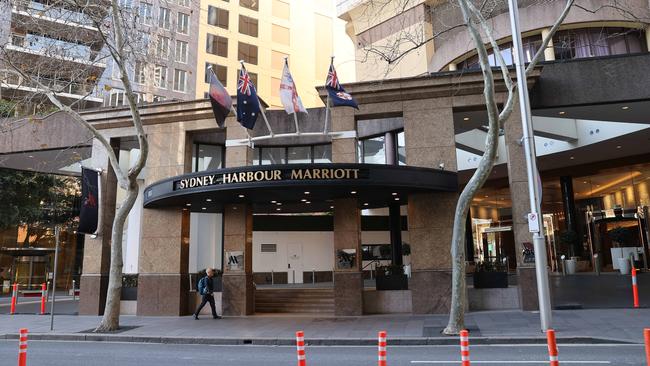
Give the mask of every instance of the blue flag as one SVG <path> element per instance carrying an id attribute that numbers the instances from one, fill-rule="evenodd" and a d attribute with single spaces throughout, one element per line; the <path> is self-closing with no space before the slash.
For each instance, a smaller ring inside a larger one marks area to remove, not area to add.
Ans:
<path id="1" fill-rule="evenodd" d="M 358 104 L 350 94 L 346 92 L 339 82 L 336 71 L 333 65 L 334 64 L 330 64 L 326 82 L 326 88 L 333 106 L 349 106 L 358 109 Z"/>
<path id="2" fill-rule="evenodd" d="M 253 129 L 260 112 L 260 103 L 254 86 L 243 64 L 239 74 L 237 92 L 237 119 L 244 128 Z"/>

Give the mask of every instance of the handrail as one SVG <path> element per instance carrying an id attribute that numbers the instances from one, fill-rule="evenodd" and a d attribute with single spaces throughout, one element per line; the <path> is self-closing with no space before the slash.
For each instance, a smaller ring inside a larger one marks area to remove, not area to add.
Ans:
<path id="1" fill-rule="evenodd" d="M 362 267 L 362 271 L 374 263 L 376 263 L 380 264 L 381 262 L 380 260 L 376 259 L 373 260 L 365 266 Z"/>

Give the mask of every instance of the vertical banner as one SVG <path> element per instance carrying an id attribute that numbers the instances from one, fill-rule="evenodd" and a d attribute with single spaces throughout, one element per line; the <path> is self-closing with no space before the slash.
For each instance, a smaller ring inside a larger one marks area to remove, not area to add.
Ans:
<path id="1" fill-rule="evenodd" d="M 82 194 L 80 214 L 78 232 L 87 234 L 96 235 L 100 234 L 101 230 L 101 216 L 100 203 L 101 181 L 100 177 L 101 171 L 85 168 L 82 167 Z"/>

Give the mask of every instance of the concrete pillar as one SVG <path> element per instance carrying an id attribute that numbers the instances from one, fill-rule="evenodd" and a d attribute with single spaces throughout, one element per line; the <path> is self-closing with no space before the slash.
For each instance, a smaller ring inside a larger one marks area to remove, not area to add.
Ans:
<path id="1" fill-rule="evenodd" d="M 523 134 L 518 103 L 513 108 L 512 116 L 506 121 L 504 128 L 505 132 L 505 142 L 508 160 L 508 174 L 512 206 L 512 217 L 517 261 L 518 285 L 521 310 L 537 310 L 538 306 L 535 263 L 523 263 L 523 243 L 532 243 L 532 235 L 529 231 L 526 215 L 530 212 L 530 205 L 526 163 L 524 147 L 521 141 Z M 546 255 L 546 253 L 534 253 L 538 255 Z"/>
<path id="2" fill-rule="evenodd" d="M 350 137 L 338 138 L 332 138 L 332 162 L 337 163 L 357 163 L 357 140 L 355 136 L 348 136 Z M 331 110 L 332 120 L 332 126 L 331 131 L 335 132 L 350 131 L 356 131 L 356 125 L 354 113 L 354 110 L 350 108 L 334 108 Z"/>
<path id="3" fill-rule="evenodd" d="M 190 286 L 188 273 L 189 249 L 190 214 L 188 210 L 179 208 L 166 208 L 164 209 L 144 209 L 142 219 L 142 238 L 139 255 L 138 299 L 137 314 L 151 316 L 176 316 L 189 314 L 193 309 L 188 308 L 189 292 Z M 149 151 L 144 184 L 148 185 L 162 179 L 180 175 L 190 170 L 192 143 L 181 126 L 160 125 L 151 127 L 147 132 L 149 144 Z"/>
<path id="4" fill-rule="evenodd" d="M 358 208 L 357 198 L 334 199 L 334 231 L 333 229 L 335 259 L 334 282 L 335 315 L 344 316 L 354 316 L 363 314 L 363 276 L 361 270 L 361 233 L 360 212 Z M 346 261 L 351 253 L 353 257 L 352 263 Z"/>
<path id="5" fill-rule="evenodd" d="M 83 258 L 83 271 L 80 281 L 81 294 L 80 296 L 79 315 L 102 315 L 105 307 L 110 261 L 111 230 L 116 208 L 115 204 L 117 189 L 117 179 L 108 161 L 108 156 L 103 146 L 97 141 L 93 139 L 92 158 L 92 167 L 103 170 L 101 177 L 101 188 L 102 222 L 101 235 L 95 238 L 85 234 Z"/>
<path id="6" fill-rule="evenodd" d="M 252 263 L 252 243 L 253 225 L 252 206 L 248 204 L 229 204 L 224 207 L 224 248 L 225 256 L 222 299 L 224 315 L 241 316 L 254 314 L 255 308 Z"/>
<path id="7" fill-rule="evenodd" d="M 544 53 L 544 60 L 547 61 L 554 61 L 555 59 L 554 44 L 552 39 L 551 39 L 548 44 L 547 48 L 545 48 Z M 550 34 L 550 28 L 543 28 L 541 32 L 542 40 L 549 34 Z M 532 54 L 531 57 L 533 56 Z"/>
<path id="8" fill-rule="evenodd" d="M 238 316 L 254 314 L 255 308 L 252 262 L 252 226 L 253 222 L 252 207 L 246 204 L 232 204 L 224 206 L 224 267 L 222 301 L 224 315 L 231 315 Z M 226 148 L 226 154 L 225 163 L 226 167 L 236 167 L 252 165 L 253 151 L 249 146 L 231 146 Z M 226 122 L 226 139 L 241 139 L 247 137 L 245 129 L 241 127 L 236 120 L 229 118 Z M 241 255 L 241 266 L 229 266 L 229 255 Z"/>
<path id="9" fill-rule="evenodd" d="M 458 193 L 436 192 L 437 193 L 415 194 L 408 196 L 408 224 L 411 249 L 412 276 L 408 284 L 412 294 L 413 313 L 447 313 L 450 307 L 451 289 L 451 265 L 450 246 L 452 235 L 453 215 L 458 197 Z M 403 112 L 406 147 L 407 165 L 438 169 L 442 167 L 446 170 L 457 171 L 454 127 L 451 101 L 441 98 L 434 100 L 422 100 L 405 102 Z"/>
<path id="10" fill-rule="evenodd" d="M 650 50 L 650 25 L 649 25 L 645 27 L 645 31 L 646 47 L 647 50 Z"/>

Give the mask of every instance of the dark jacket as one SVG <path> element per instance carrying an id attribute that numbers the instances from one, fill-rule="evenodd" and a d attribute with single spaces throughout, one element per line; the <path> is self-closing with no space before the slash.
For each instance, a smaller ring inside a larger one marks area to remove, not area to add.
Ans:
<path id="1" fill-rule="evenodd" d="M 212 278 L 208 276 L 205 276 L 199 281 L 198 288 L 200 295 L 203 295 L 212 294 L 214 291 L 213 276 Z"/>

